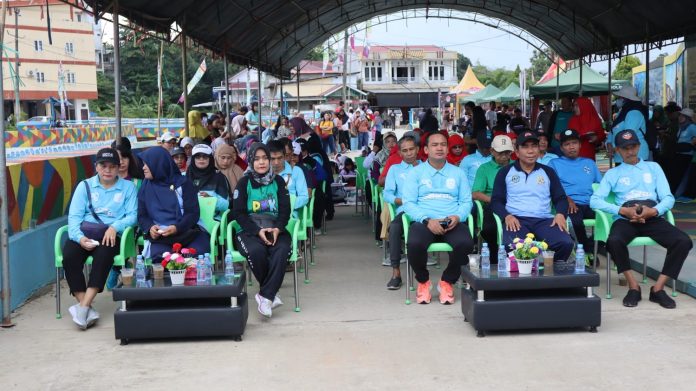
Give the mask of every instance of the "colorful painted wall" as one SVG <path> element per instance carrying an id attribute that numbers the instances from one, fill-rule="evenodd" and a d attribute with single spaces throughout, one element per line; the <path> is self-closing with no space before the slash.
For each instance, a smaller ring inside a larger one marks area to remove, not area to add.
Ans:
<path id="1" fill-rule="evenodd" d="M 685 50 L 682 43 L 673 54 L 662 57 L 662 66 L 654 67 L 651 64 L 650 75 L 650 92 L 649 101 L 654 101 L 656 104 L 663 105 L 670 101 L 675 101 L 678 105 L 683 106 L 685 101 L 684 96 L 686 91 L 685 86 Z M 641 65 L 632 69 L 633 81 L 633 85 L 638 92 L 638 97 L 645 98 L 645 87 L 646 78 L 645 65 Z"/>
<path id="2" fill-rule="evenodd" d="M 6 148 L 16 148 L 37 147 L 84 142 L 102 141 L 113 140 L 116 136 L 116 128 L 112 125 L 90 125 L 65 128 L 49 128 L 51 129 L 33 127 L 21 130 L 5 132 L 5 144 Z M 131 136 L 135 135 L 135 129 L 133 125 L 122 125 L 122 132 L 123 136 Z"/>
<path id="3" fill-rule="evenodd" d="M 165 132 L 169 132 L 178 137 L 184 130 L 183 125 L 162 125 L 159 129 L 155 126 L 144 126 L 135 124 L 136 130 L 135 128 L 136 135 L 139 140 L 154 139 L 158 138 L 161 134 Z"/>

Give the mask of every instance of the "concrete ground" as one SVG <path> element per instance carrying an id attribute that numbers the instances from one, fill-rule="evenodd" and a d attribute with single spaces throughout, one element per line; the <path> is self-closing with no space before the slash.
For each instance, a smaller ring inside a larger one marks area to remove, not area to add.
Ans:
<path id="1" fill-rule="evenodd" d="M 541 389 L 546 390 L 581 390 L 629 389 L 633 390 L 692 389 L 696 374 L 696 300 L 679 294 L 677 310 L 665 310 L 647 300 L 649 284 L 643 287 L 643 300 L 637 308 L 624 308 L 620 302 L 625 292 L 614 275 L 614 300 L 602 300 L 602 325 L 596 334 L 578 330 L 491 333 L 480 339 L 468 323 L 464 323 L 459 301 L 454 306 L 404 304 L 404 288 L 396 292 L 385 289 L 391 270 L 380 265 L 382 250 L 376 247 L 366 219 L 353 216 L 354 208 L 341 207 L 328 227 L 328 235 L 318 237 L 317 265 L 311 269 L 311 284 L 301 286 L 302 312 L 292 312 L 292 282 L 289 273 L 280 294 L 287 304 L 275 311 L 271 320 L 262 320 L 255 307 L 250 310 L 249 322 L 243 342 L 220 339 L 138 342 L 122 347 L 114 337 L 113 318 L 109 315 L 117 308 L 107 292 L 99 296 L 95 306 L 103 316 L 99 324 L 85 332 L 77 330 L 67 313 L 69 295 L 64 285 L 64 319 L 54 319 L 54 294 L 45 294 L 14 313 L 15 328 L 0 330 L 0 390 L 16 390 L 174 389 L 241 390 L 333 390 L 430 389 L 441 386 L 448 389 L 499 390 Z M 433 270 L 433 279 L 437 278 L 441 270 Z M 604 298 L 603 286 L 596 292 Z"/>

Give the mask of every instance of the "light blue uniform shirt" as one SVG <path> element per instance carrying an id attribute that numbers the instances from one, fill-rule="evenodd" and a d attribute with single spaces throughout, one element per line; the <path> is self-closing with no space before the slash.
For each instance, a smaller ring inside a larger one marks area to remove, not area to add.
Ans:
<path id="1" fill-rule="evenodd" d="M 544 156 L 538 159 L 537 162 L 541 164 L 548 165 L 551 160 L 559 158 L 559 156 L 555 154 L 546 152 Z"/>
<path id="2" fill-rule="evenodd" d="M 258 126 L 259 121 L 259 117 L 258 114 L 250 110 L 245 115 L 245 119 L 246 119 L 248 123 L 248 127 L 250 131 L 255 131 Z M 257 124 L 252 125 L 249 123 L 253 122 Z"/>
<path id="3" fill-rule="evenodd" d="M 295 210 L 301 209 L 303 207 L 308 203 L 309 199 L 307 182 L 302 169 L 297 166 L 293 167 L 286 161 L 284 169 L 279 175 L 284 179 L 290 195 L 294 195 L 296 197 L 294 206 Z"/>
<path id="4" fill-rule="evenodd" d="M 576 204 L 585 205 L 589 205 L 590 198 L 593 193 L 592 184 L 601 182 L 602 176 L 595 162 L 591 159 L 580 157 L 573 159 L 565 157 L 560 157 L 549 162 L 548 166 L 552 167 L 556 172 L 566 193 Z"/>
<path id="5" fill-rule="evenodd" d="M 627 129 L 634 130 L 640 143 L 640 148 L 637 156 L 642 160 L 647 160 L 649 157 L 649 148 L 644 135 L 646 131 L 646 125 L 644 117 L 640 110 L 630 110 L 627 114 L 624 120 L 613 128 L 609 139 L 607 142 L 611 144 L 615 147 L 614 141 L 617 134 L 621 131 Z M 617 153 L 615 153 L 613 158 L 616 163 L 621 163 L 623 158 Z"/>
<path id="6" fill-rule="evenodd" d="M 130 181 L 119 178 L 111 188 L 105 189 L 99 181 L 98 174 L 86 180 L 90 187 L 94 211 L 104 224 L 111 225 L 120 235 L 127 227 L 136 225 L 137 219 L 137 193 L 135 185 Z M 84 221 L 98 223 L 90 211 L 84 182 L 80 182 L 76 188 L 69 208 L 68 219 L 68 233 L 71 240 L 79 243 L 80 239 L 85 236 L 80 229 L 80 224 Z"/>
<path id="7" fill-rule="evenodd" d="M 432 167 L 430 163 L 426 161 L 413 168 L 409 174 L 409 178 L 405 184 L 403 192 L 403 211 L 414 221 L 420 222 L 426 218 L 441 219 L 451 215 L 458 215 L 462 224 L 470 214 L 473 202 L 469 183 L 466 176 L 462 170 L 455 166 L 447 163 L 439 171 Z"/>
<path id="8" fill-rule="evenodd" d="M 627 201 L 640 200 L 652 200 L 659 203 L 655 206 L 661 216 L 674 206 L 674 197 L 670 192 L 670 188 L 663 171 L 657 163 L 640 160 L 636 165 L 623 164 L 606 172 L 598 188 L 593 194 L 590 201 L 591 208 L 600 210 L 614 215 L 614 219 L 622 218 L 619 214 L 620 207 Z M 615 196 L 614 204 L 605 200 L 613 192 Z"/>
<path id="9" fill-rule="evenodd" d="M 403 161 L 401 163 L 390 166 L 386 177 L 385 186 L 383 192 L 383 197 L 385 201 L 391 204 L 395 204 L 395 200 L 398 198 L 402 198 L 402 205 L 398 206 L 395 212 L 397 214 L 403 212 L 403 191 L 408 175 L 411 173 L 412 169 L 416 167 Z M 418 164 L 422 165 L 423 163 Z"/>
<path id="10" fill-rule="evenodd" d="M 483 164 L 491 161 L 492 157 L 490 154 L 485 157 L 477 150 L 474 154 L 468 155 L 462 159 L 459 168 L 465 172 L 469 184 L 471 185 L 475 182 L 476 173 L 479 167 Z"/>
<path id="11" fill-rule="evenodd" d="M 696 136 L 696 124 L 691 123 L 687 128 L 678 132 L 678 136 L 677 143 L 689 143 L 690 145 L 692 139 Z M 685 155 L 693 155 L 693 150 L 688 152 L 677 152 Z"/>

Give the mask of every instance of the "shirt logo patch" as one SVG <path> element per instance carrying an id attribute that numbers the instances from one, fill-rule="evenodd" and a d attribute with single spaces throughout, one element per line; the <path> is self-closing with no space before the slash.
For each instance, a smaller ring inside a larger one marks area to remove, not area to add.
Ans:
<path id="1" fill-rule="evenodd" d="M 428 188 L 432 188 L 432 184 L 431 180 L 427 179 L 422 179 L 421 182 L 422 185 L 428 187 Z"/>
<path id="2" fill-rule="evenodd" d="M 539 185 L 543 185 L 545 184 L 545 180 L 543 176 L 537 176 L 537 184 Z"/>
<path id="3" fill-rule="evenodd" d="M 233 199 L 237 199 L 239 195 L 239 191 L 235 189 L 234 193 L 233 194 Z"/>
<path id="4" fill-rule="evenodd" d="M 511 178 L 511 182 L 514 184 L 518 183 L 520 180 L 520 176 L 518 175 L 513 175 Z"/>
<path id="5" fill-rule="evenodd" d="M 585 167 L 584 165 L 583 170 L 586 174 L 590 174 L 591 172 L 590 167 L 586 166 Z"/>
<path id="6" fill-rule="evenodd" d="M 646 183 L 652 183 L 652 175 L 649 173 L 644 173 L 643 176 L 643 181 Z"/>
<path id="7" fill-rule="evenodd" d="M 123 202 L 124 197 L 122 192 L 117 192 L 119 193 L 115 193 L 113 197 L 113 201 L 116 203 L 120 203 Z"/>
<path id="8" fill-rule="evenodd" d="M 456 183 L 455 179 L 451 178 L 448 178 L 446 181 L 446 187 L 449 189 L 454 189 L 456 184 Z"/>
<path id="9" fill-rule="evenodd" d="M 621 177 L 618 182 L 623 185 L 628 186 L 632 185 L 631 184 L 631 181 L 629 177 Z"/>
<path id="10" fill-rule="evenodd" d="M 252 210 L 254 213 L 261 212 L 273 212 L 277 211 L 275 199 L 269 197 L 269 198 L 256 201 L 252 201 Z"/>
<path id="11" fill-rule="evenodd" d="M 98 202 L 99 198 L 99 193 L 97 192 L 93 192 L 91 193 L 92 203 L 94 203 Z"/>

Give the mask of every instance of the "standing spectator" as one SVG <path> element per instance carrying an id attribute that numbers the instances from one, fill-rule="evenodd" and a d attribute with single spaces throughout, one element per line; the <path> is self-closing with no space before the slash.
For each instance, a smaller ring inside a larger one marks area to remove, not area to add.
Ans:
<path id="1" fill-rule="evenodd" d="M 670 167 L 670 158 L 676 151 L 676 134 L 678 131 L 678 114 L 681 108 L 677 109 L 676 102 L 669 102 L 673 105 L 668 104 L 666 108 L 660 105 L 655 105 L 653 109 L 653 115 L 650 120 L 658 133 L 658 139 L 659 147 L 654 156 L 654 161 L 658 163 L 666 173 Z M 674 121 L 677 126 L 672 129 L 670 125 L 670 114 L 677 113 Z"/>
<path id="2" fill-rule="evenodd" d="M 616 105 L 620 111 L 614 123 L 611 140 L 607 143 L 607 152 L 610 158 L 614 158 L 615 163 L 621 163 L 621 155 L 615 155 L 613 152 L 613 147 L 612 143 L 615 139 L 616 135 L 623 130 L 633 130 L 636 134 L 640 143 L 639 158 L 643 160 L 648 160 L 650 155 L 650 149 L 645 137 L 647 131 L 648 115 L 648 107 L 642 104 L 640 99 L 637 95 L 636 89 L 632 86 L 622 86 L 620 90 L 613 94 L 617 96 Z"/>
<path id="3" fill-rule="evenodd" d="M 349 117 L 343 109 L 341 109 L 338 114 L 338 118 L 341 122 L 341 126 L 339 128 L 339 138 L 338 142 L 340 147 L 339 150 L 341 153 L 345 153 L 350 147 L 350 142 L 349 125 L 350 127 Z"/>
<path id="4" fill-rule="evenodd" d="M 202 123 L 202 115 L 199 111 L 195 110 L 191 110 L 188 114 L 188 135 L 185 130 L 182 133 L 183 136 L 192 138 L 195 144 L 201 143 L 204 139 L 210 135 L 210 132 L 206 129 Z"/>
<path id="5" fill-rule="evenodd" d="M 603 142 L 606 138 L 606 134 L 603 128 L 601 119 L 590 99 L 583 97 L 579 97 L 575 99 L 574 108 L 574 114 L 568 122 L 568 128 L 576 131 L 579 135 L 581 144 L 579 156 L 595 160 L 596 156 L 596 146 Z"/>
<path id="6" fill-rule="evenodd" d="M 422 129 L 427 138 L 427 134 L 437 132 L 439 131 L 439 125 L 436 117 L 435 117 L 431 108 L 428 108 L 424 113 L 423 117 L 420 121 L 419 127 Z"/>
<path id="7" fill-rule="evenodd" d="M 537 121 L 534 129 L 538 132 L 546 132 L 549 126 L 550 119 L 552 114 L 552 105 L 551 101 L 545 101 L 544 105 L 540 105 L 540 112 L 537 117 Z"/>
<path id="8" fill-rule="evenodd" d="M 510 119 L 509 126 L 509 131 L 508 133 L 512 132 L 517 135 L 525 130 L 530 129 L 530 125 L 528 119 L 522 115 L 521 109 L 515 107 L 514 111 L 514 116 Z"/>
<path id="9" fill-rule="evenodd" d="M 488 128 L 485 112 L 483 110 L 480 106 L 476 106 L 472 108 L 471 121 L 471 125 L 469 131 L 465 136 L 465 143 L 469 145 L 467 153 L 470 155 L 474 153 L 477 145 L 477 141 L 480 134 L 483 134 L 490 139 L 492 139 L 492 134 Z"/>
<path id="10" fill-rule="evenodd" d="M 256 102 L 251 103 L 251 108 L 244 116 L 246 120 L 249 132 L 253 133 L 257 131 L 261 125 L 257 111 L 258 109 L 258 103 Z"/>
<path id="11" fill-rule="evenodd" d="M 393 111 L 395 110 L 389 110 L 389 118 L 391 125 L 392 131 L 395 131 L 396 129 L 396 113 Z"/>
<path id="12" fill-rule="evenodd" d="M 493 129 L 496 125 L 497 121 L 496 102 L 494 101 L 490 101 L 489 104 L 489 109 L 487 110 L 485 115 L 486 117 L 487 124 L 489 129 Z"/>
<path id="13" fill-rule="evenodd" d="M 693 121 L 694 111 L 688 108 L 681 109 L 678 119 L 679 127 L 675 148 L 676 152 L 671 158 L 672 165 L 667 176 L 671 191 L 674 193 L 681 182 L 684 178 L 688 168 L 692 161 L 693 155 L 694 145 L 696 145 L 696 125 Z"/>
<path id="14" fill-rule="evenodd" d="M 328 111 L 324 113 L 323 118 L 319 125 L 320 132 L 319 134 L 321 138 L 323 149 L 327 155 L 331 153 L 336 153 L 335 141 L 334 139 L 333 132 L 335 127 L 335 123 L 332 119 L 332 114 Z"/>
<path id="15" fill-rule="evenodd" d="M 573 115 L 574 115 L 572 98 L 568 97 L 562 97 L 561 99 L 560 110 L 554 111 L 550 116 L 548 128 L 544 129 L 547 135 L 547 139 L 551 142 L 551 151 L 555 153 L 560 153 L 560 133 L 561 133 L 568 129 L 568 123 Z"/>
<path id="16" fill-rule="evenodd" d="M 293 140 L 294 136 L 294 132 L 287 116 L 281 115 L 276 123 L 275 128 L 275 139 L 286 138 Z"/>
<path id="17" fill-rule="evenodd" d="M 298 112 L 295 117 L 291 118 L 290 121 L 295 133 L 295 139 L 296 139 L 309 132 L 311 132 L 311 127 L 307 123 L 304 118 L 304 114 Z"/>
<path id="18" fill-rule="evenodd" d="M 68 308 L 74 323 L 83 330 L 96 323 L 99 318 L 98 312 L 92 308 L 91 304 L 98 293 L 102 292 L 115 257 L 119 251 L 120 236 L 127 227 L 135 225 L 137 214 L 137 198 L 135 185 L 130 181 L 117 177 L 120 162 L 117 151 L 112 148 L 105 148 L 98 151 L 95 162 L 97 175 L 79 183 L 71 200 L 68 216 L 68 238 L 63 247 L 63 266 L 70 293 L 74 296 L 78 303 Z M 87 283 L 83 272 L 85 262 L 90 255 L 93 260 Z M 165 154 L 161 148 L 154 148 Z"/>
<path id="19" fill-rule="evenodd" d="M 356 130 L 352 133 L 357 135 L 358 141 L 357 149 L 362 149 L 369 146 L 369 132 L 370 126 L 369 121 L 365 113 L 361 111 L 356 113 L 356 117 L 353 121 L 353 128 Z"/>

